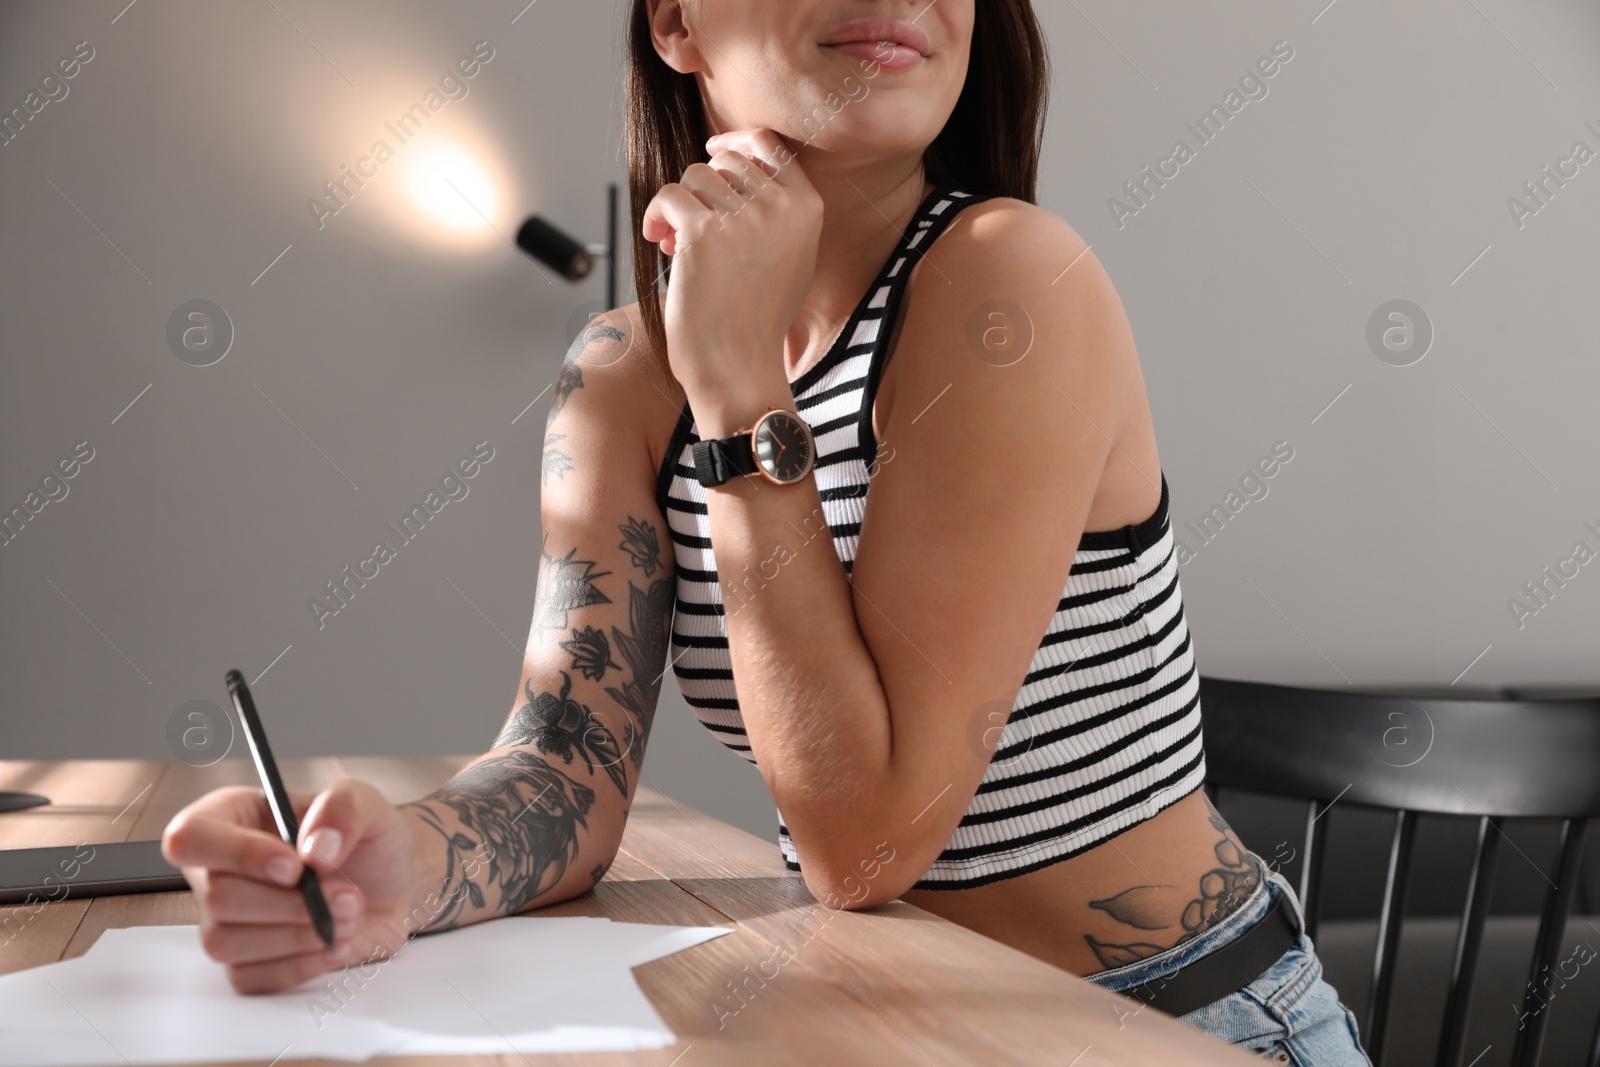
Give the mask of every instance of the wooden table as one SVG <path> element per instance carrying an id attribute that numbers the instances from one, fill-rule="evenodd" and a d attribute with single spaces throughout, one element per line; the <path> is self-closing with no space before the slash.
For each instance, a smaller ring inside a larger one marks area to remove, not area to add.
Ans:
<path id="1" fill-rule="evenodd" d="M 1043 962 L 900 901 L 866 912 L 833 911 L 816 902 L 797 875 L 785 869 L 775 845 L 642 788 L 636 798 L 618 859 L 593 893 L 537 911 L 542 914 L 603 916 L 620 921 L 732 927 L 736 933 L 635 968 L 638 983 L 680 1040 L 672 1048 L 635 1053 L 451 1057 L 459 1065 L 571 1064 L 598 1067 L 627 1064 L 688 1067 L 752 1064 L 1035 1064 L 1071 1067 L 1259 1064 L 1259 1059 Z M 159 838 L 171 815 L 203 792 L 225 784 L 258 784 L 249 762 L 230 758 L 207 768 L 151 761 L 0 762 L 0 788 L 41 793 L 53 799 L 49 806 L 0 815 L 0 849 Z M 192 894 L 175 892 L 74 899 L 34 907 L 0 907 L 0 930 L 11 916 L 14 935 L 0 942 L 0 974 L 81 955 L 107 927 L 198 922 Z M 288 788 L 315 791 L 346 775 L 366 779 L 398 803 L 437 788 L 472 756 L 417 759 L 331 758 L 282 763 Z"/>

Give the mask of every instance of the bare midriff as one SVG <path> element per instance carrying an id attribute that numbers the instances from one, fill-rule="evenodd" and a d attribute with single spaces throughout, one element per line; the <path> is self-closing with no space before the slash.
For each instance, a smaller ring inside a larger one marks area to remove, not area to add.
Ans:
<path id="1" fill-rule="evenodd" d="M 1203 791 L 1198 790 L 1149 819 L 1079 855 L 1023 875 L 964 890 L 910 890 L 903 900 L 1084 977 L 1155 955 L 1203 932 L 1240 907 L 1259 881 L 1255 867 L 1246 860 L 1244 846 L 1210 805 Z"/>

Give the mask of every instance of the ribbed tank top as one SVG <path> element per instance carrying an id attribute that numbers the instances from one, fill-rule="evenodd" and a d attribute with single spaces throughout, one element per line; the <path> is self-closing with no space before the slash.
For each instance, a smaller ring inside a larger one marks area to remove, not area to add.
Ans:
<path id="1" fill-rule="evenodd" d="M 1020 875 L 1081 853 L 1162 810 L 1202 785 L 1204 772 L 1198 681 L 1182 602 L 1164 472 L 1158 509 L 1139 524 L 1083 534 L 1055 613 L 1046 628 L 977 791 L 946 847 L 913 888 L 961 889 Z M 814 474 L 835 549 L 848 575 L 853 566 L 876 448 L 871 418 L 873 399 L 889 354 L 887 342 L 912 268 L 960 210 L 991 198 L 940 186 L 923 199 L 907 231 L 823 359 L 790 385 L 797 411 L 812 429 L 816 448 Z M 656 494 L 669 530 L 677 566 L 672 644 L 673 669 L 686 701 L 700 720 L 726 746 L 755 763 L 740 715 L 703 486 L 695 479 L 691 445 L 700 438 L 686 402 L 659 472 Z M 801 869 L 780 810 L 777 843 L 788 868 Z"/>

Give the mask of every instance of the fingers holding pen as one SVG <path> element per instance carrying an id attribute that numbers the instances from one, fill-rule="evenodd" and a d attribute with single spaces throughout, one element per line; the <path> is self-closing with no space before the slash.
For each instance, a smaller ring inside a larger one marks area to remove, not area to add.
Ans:
<path id="1" fill-rule="evenodd" d="M 278 925 L 300 923 L 310 928 L 310 920 L 304 896 L 297 887 L 281 888 L 250 879 L 201 869 L 195 873 L 193 888 L 202 907 L 202 919 L 222 924 Z M 352 933 L 364 906 L 360 888 L 342 880 L 323 878 L 322 888 L 335 924 L 335 940 Z"/>
<path id="2" fill-rule="evenodd" d="M 290 886 L 298 880 L 301 865 L 295 851 L 276 834 L 230 817 L 234 812 L 225 810 L 225 801 L 210 806 L 192 805 L 175 816 L 162 835 L 162 852 L 167 861 L 180 868 L 196 868 L 254 878 L 277 885 Z"/>

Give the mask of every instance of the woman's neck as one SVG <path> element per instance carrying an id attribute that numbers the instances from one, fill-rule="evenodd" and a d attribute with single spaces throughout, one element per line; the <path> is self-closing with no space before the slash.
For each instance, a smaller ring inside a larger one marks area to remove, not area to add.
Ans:
<path id="1" fill-rule="evenodd" d="M 919 160 L 912 168 L 889 172 L 834 169 L 812 162 L 803 148 L 797 160 L 824 201 L 824 218 L 812 284 L 787 335 L 784 354 L 786 374 L 791 382 L 821 360 L 884 262 L 904 236 L 904 230 L 931 188 Z"/>

